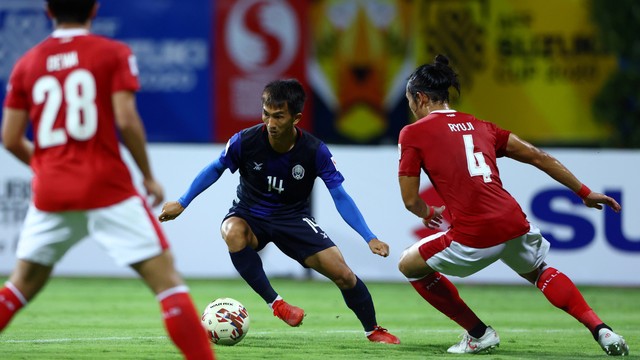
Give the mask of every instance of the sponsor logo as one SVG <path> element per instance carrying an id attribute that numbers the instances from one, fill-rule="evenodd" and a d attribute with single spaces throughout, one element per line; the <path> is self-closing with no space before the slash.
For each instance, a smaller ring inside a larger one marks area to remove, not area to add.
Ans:
<path id="1" fill-rule="evenodd" d="M 640 253 L 640 235 L 633 236 L 625 232 L 623 228 L 625 212 L 617 213 L 605 206 L 602 211 L 596 212 L 585 207 L 581 199 L 568 189 L 556 187 L 543 189 L 533 194 L 529 204 L 521 201 L 520 204 L 530 221 L 540 228 L 542 234 L 551 244 L 551 248 L 555 251 L 569 251 L 588 247 L 597 239 L 604 239 L 608 245 L 617 250 L 625 252 Z M 430 205 L 438 206 L 444 203 L 431 185 L 421 191 L 420 196 Z M 414 231 L 416 241 L 440 231 L 426 228 L 420 224 Z M 613 198 L 624 207 L 622 189 L 605 189 L 603 193 Z M 448 228 L 451 220 L 450 213 L 446 211 L 441 229 Z"/>

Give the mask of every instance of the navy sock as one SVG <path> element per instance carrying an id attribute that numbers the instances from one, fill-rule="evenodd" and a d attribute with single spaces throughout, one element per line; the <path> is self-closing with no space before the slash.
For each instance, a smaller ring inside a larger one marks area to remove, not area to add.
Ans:
<path id="1" fill-rule="evenodd" d="M 487 325 L 483 322 L 482 321 L 472 329 L 468 331 L 469 335 L 470 335 L 475 338 L 481 338 L 485 333 L 487 329 Z"/>
<path id="2" fill-rule="evenodd" d="M 364 328 L 365 332 L 373 331 L 377 324 L 374 305 L 370 294 L 365 284 L 358 278 L 354 288 L 345 290 L 341 290 L 344 299 L 347 305 L 357 316 Z"/>
<path id="3" fill-rule="evenodd" d="M 252 289 L 264 299 L 266 303 L 271 303 L 277 298 L 277 294 L 271 285 L 264 271 L 261 259 L 257 252 L 248 246 L 240 251 L 234 253 L 230 253 L 231 260 L 234 266 L 243 279 L 250 285 Z"/>

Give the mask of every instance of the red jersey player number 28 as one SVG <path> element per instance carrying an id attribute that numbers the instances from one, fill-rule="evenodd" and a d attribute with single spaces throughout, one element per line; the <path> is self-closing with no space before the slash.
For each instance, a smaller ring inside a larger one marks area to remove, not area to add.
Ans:
<path id="1" fill-rule="evenodd" d="M 39 126 L 37 133 L 37 137 L 40 148 L 46 148 L 65 144 L 69 136 L 78 141 L 86 141 L 96 134 L 98 122 L 97 118 L 96 95 L 96 82 L 94 76 L 86 69 L 78 68 L 69 73 L 62 83 L 55 77 L 50 75 L 41 76 L 35 83 L 33 89 L 33 100 L 36 105 L 44 104 Z M 77 52 L 69 53 L 55 56 L 65 59 L 62 66 L 69 67 L 77 65 Z M 66 111 L 64 128 L 54 129 L 54 123 L 63 104 L 63 98 Z M 50 59 L 47 64 L 48 68 L 52 67 Z"/>

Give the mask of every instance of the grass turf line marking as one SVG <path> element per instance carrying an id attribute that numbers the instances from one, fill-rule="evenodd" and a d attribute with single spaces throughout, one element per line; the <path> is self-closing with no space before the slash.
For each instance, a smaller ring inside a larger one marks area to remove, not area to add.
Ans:
<path id="1" fill-rule="evenodd" d="M 0 343 L 52 343 L 75 342 L 113 341 L 127 341 L 150 340 L 168 340 L 167 336 L 154 336 L 152 337 L 111 337 L 89 338 L 74 338 L 40 339 L 25 339 L 21 340 L 13 339 L 0 340 Z M 528 333 L 532 332 L 553 333 L 568 333 L 583 332 L 583 329 L 568 330 L 554 329 L 541 330 L 523 329 L 498 329 L 502 332 L 507 333 Z M 359 330 L 339 330 L 317 331 L 302 331 L 298 330 L 294 333 L 304 335 L 311 335 L 321 333 L 335 334 L 336 333 L 350 333 L 359 334 L 363 332 Z M 456 334 L 462 331 L 458 329 L 439 330 L 435 329 L 426 329 L 424 330 L 409 330 L 413 333 L 428 333 L 438 334 L 447 333 Z M 273 331 L 264 331 L 260 332 L 250 332 L 254 335 L 270 335 L 274 333 Z M 394 333 L 403 333 L 403 330 L 398 330 Z"/>

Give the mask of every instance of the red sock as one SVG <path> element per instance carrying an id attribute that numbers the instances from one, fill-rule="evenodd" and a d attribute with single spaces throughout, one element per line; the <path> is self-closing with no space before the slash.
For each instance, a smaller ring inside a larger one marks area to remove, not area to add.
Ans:
<path id="1" fill-rule="evenodd" d="M 410 281 L 411 284 L 422 297 L 434 307 L 457 323 L 467 331 L 471 331 L 474 327 L 481 323 L 481 321 L 459 296 L 457 289 L 445 276 L 437 272 L 418 280 Z"/>
<path id="2" fill-rule="evenodd" d="M 540 276 L 536 284 L 550 303 L 568 313 L 582 323 L 592 332 L 599 325 L 603 323 L 586 302 L 580 292 L 572 281 L 565 275 L 554 268 L 548 267 Z"/>
<path id="3" fill-rule="evenodd" d="M 13 317 L 27 302 L 23 295 L 20 292 L 14 285 L 8 282 L 4 286 L 0 291 L 0 331 L 2 331 L 9 323 Z"/>
<path id="4" fill-rule="evenodd" d="M 171 339 L 184 355 L 186 359 L 196 360 L 211 360 L 215 359 L 212 348 L 192 301 L 187 291 L 186 287 L 179 286 L 165 291 L 157 296 L 162 308 L 165 325 L 168 333 Z"/>

